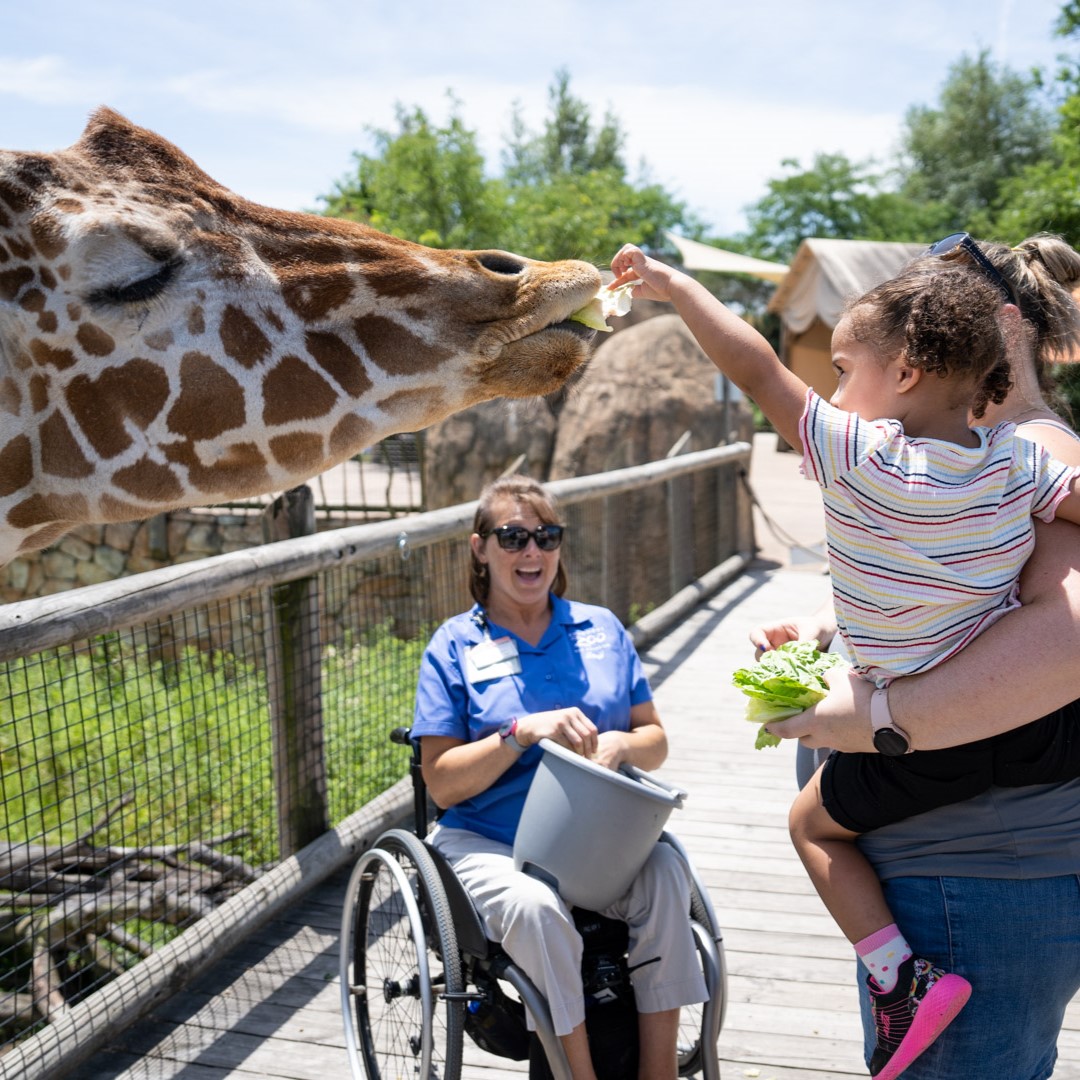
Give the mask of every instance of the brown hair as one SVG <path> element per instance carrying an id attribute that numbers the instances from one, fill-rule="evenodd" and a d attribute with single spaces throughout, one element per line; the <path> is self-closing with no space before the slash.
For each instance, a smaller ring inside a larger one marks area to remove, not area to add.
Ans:
<path id="1" fill-rule="evenodd" d="M 982 416 L 988 402 L 1001 403 L 1009 390 L 1011 380 L 1006 343 L 999 319 L 1001 296 L 996 286 L 976 267 L 943 261 L 939 256 L 918 259 L 895 276 L 856 299 L 845 309 L 855 339 L 868 343 L 886 359 L 901 357 L 907 365 L 941 377 L 955 377 L 976 388 L 970 406 L 974 416 Z"/>
<path id="2" fill-rule="evenodd" d="M 480 494 L 473 526 L 473 532 L 485 537 L 494 526 L 493 505 L 499 499 L 508 498 L 527 506 L 533 511 L 542 524 L 561 524 L 557 501 L 536 481 L 520 474 L 497 479 L 484 487 Z M 488 568 L 470 549 L 470 593 L 479 604 L 487 605 L 490 583 Z M 560 555 L 556 576 L 551 591 L 561 598 L 566 592 L 568 577 Z"/>
<path id="3" fill-rule="evenodd" d="M 1029 237 L 1013 248 L 997 243 L 980 243 L 980 247 L 996 268 L 1013 285 L 1025 323 L 1034 331 L 1033 350 L 1040 389 L 1057 411 L 1068 416 L 1069 410 L 1057 389 L 1050 365 L 1080 353 L 1080 307 L 1072 294 L 1080 285 L 1080 254 L 1058 235 L 1041 233 Z"/>

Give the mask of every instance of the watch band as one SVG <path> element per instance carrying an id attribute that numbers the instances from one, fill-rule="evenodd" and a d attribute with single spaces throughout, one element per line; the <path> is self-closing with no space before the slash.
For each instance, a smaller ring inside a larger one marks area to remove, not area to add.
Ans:
<path id="1" fill-rule="evenodd" d="M 890 756 L 897 756 L 911 752 L 910 738 L 905 731 L 897 726 L 892 718 L 888 702 L 887 687 L 875 690 L 871 696 L 870 712 L 874 743 L 879 751 Z"/>
<path id="2" fill-rule="evenodd" d="M 502 725 L 501 725 L 498 732 L 500 739 L 503 743 L 508 745 L 519 755 L 525 752 L 527 747 L 522 745 L 515 737 L 518 722 L 517 717 L 513 717 Z"/>

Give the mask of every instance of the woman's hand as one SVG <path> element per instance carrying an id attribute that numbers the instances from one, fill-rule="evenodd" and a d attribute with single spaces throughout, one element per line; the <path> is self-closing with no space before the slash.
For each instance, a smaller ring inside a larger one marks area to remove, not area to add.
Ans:
<path id="1" fill-rule="evenodd" d="M 776 648 L 788 642 L 807 641 L 816 641 L 820 649 L 827 649 L 836 631 L 835 615 L 831 599 L 811 615 L 794 617 L 775 623 L 756 627 L 750 631 L 749 638 L 755 649 L 755 656 L 759 658 L 762 653 Z"/>
<path id="2" fill-rule="evenodd" d="M 596 763 L 615 771 L 623 764 L 630 761 L 631 749 L 630 733 L 612 730 L 600 733 L 598 737 L 598 746 L 593 758 Z"/>
<path id="3" fill-rule="evenodd" d="M 875 685 L 845 668 L 835 668 L 826 672 L 825 677 L 830 686 L 830 692 L 825 698 L 809 709 L 786 720 L 770 722 L 764 726 L 773 734 L 784 739 L 796 738 L 806 748 L 829 748 L 849 752 L 876 752 L 873 744 L 870 714 L 870 701 Z"/>
<path id="4" fill-rule="evenodd" d="M 598 732 L 594 723 L 577 707 L 529 714 L 518 718 L 515 739 L 524 746 L 530 746 L 544 738 L 548 738 L 574 752 L 591 758 L 596 752 L 598 744 Z"/>

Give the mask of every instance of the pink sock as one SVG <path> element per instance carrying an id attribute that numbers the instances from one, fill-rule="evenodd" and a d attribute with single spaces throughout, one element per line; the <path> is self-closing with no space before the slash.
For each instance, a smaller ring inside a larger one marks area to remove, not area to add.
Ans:
<path id="1" fill-rule="evenodd" d="M 879 987 L 886 993 L 895 988 L 900 964 L 912 955 L 912 950 L 895 923 L 887 926 L 857 942 L 854 947 L 859 957 Z"/>

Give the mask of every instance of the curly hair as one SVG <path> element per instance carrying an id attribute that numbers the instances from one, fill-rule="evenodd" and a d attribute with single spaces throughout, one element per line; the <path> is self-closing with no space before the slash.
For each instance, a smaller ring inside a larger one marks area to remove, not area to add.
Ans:
<path id="1" fill-rule="evenodd" d="M 542 524 L 561 524 L 558 505 L 554 497 L 537 481 L 521 475 L 512 475 L 492 481 L 482 489 L 474 518 L 473 533 L 483 536 L 490 532 L 494 524 L 493 505 L 499 499 L 508 498 L 531 509 Z M 469 589 L 475 601 L 483 606 L 487 604 L 490 587 L 489 570 L 470 549 L 470 566 Z M 551 591 L 560 597 L 564 595 L 568 584 L 568 576 L 561 555 Z"/>
<path id="2" fill-rule="evenodd" d="M 871 345 L 884 359 L 902 358 L 908 366 L 956 382 L 956 405 L 969 398 L 973 416 L 982 416 L 988 403 L 1003 401 L 1012 383 L 1005 338 L 999 319 L 1001 301 L 999 292 L 976 267 L 956 263 L 943 265 L 939 257 L 918 258 L 892 278 L 855 299 L 845 309 L 854 338 Z"/>

